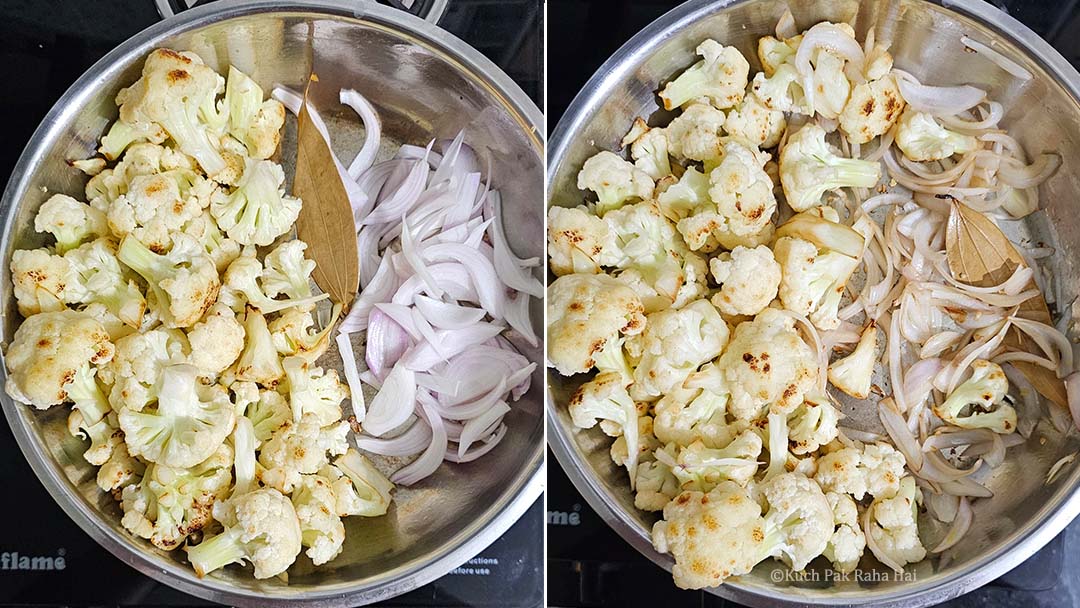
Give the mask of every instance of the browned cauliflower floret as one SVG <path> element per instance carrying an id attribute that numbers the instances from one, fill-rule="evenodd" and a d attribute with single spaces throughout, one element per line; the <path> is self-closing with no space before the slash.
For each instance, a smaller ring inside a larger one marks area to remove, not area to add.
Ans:
<path id="1" fill-rule="evenodd" d="M 594 357 L 602 351 L 610 340 L 618 338 L 619 334 L 635 335 L 644 331 L 646 319 L 640 298 L 626 285 L 607 275 L 575 275 L 563 275 L 549 286 L 547 307 L 548 313 L 548 360 L 563 376 L 590 371 L 594 364 Z"/>

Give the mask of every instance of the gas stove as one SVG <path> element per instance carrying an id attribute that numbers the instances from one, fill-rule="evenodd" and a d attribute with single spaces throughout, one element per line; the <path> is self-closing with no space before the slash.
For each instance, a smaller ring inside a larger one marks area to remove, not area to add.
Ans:
<path id="1" fill-rule="evenodd" d="M 563 608 L 632 608 L 640 606 L 733 607 L 738 605 L 705 592 L 679 590 L 672 584 L 670 575 L 653 564 L 611 530 L 579 494 L 549 452 L 547 499 L 548 516 L 548 605 Z M 558 42 L 548 46 L 548 127 L 553 130 L 569 103 L 598 67 L 634 34 L 680 2 L 657 0 L 548 0 L 549 22 L 559 24 Z M 1002 607 L 1022 606 L 1055 608 L 1080 605 L 1080 559 L 1067 550 L 1080 546 L 1080 520 L 1076 521 L 1033 557 L 1006 575 L 980 589 L 945 604 L 949 608 Z M 1054 45 L 1065 58 L 1080 67 L 1080 17 L 1076 0 L 1060 1 L 995 0 L 992 4 L 1014 16 Z"/>
<path id="2" fill-rule="evenodd" d="M 28 466 L 6 424 L 0 424 L 0 484 L 12 497 L 0 506 L 0 605 L 5 606 L 188 606 L 211 605 L 142 575 L 102 549 L 59 509 Z M 178 12 L 202 3 L 189 0 L 55 0 L 6 0 L 0 3 L 0 79 L 8 84 L 0 94 L 0 115 L 5 117 L 4 137 L 0 145 L 0 185 L 7 182 L 11 169 L 38 123 L 67 87 L 97 59 L 135 33 L 159 21 L 161 12 Z M 433 583 L 378 605 L 438 607 L 534 607 L 543 604 L 542 507 L 539 501 L 505 535 L 466 564 Z M 418 14 L 445 9 L 439 25 L 478 49 L 507 72 L 538 105 L 542 102 L 542 13 L 540 0 L 387 0 L 387 4 Z"/>

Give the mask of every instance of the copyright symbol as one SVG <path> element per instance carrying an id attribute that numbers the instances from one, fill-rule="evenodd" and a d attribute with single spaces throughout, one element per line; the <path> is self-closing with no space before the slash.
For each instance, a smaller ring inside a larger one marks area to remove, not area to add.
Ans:
<path id="1" fill-rule="evenodd" d="M 771 581 L 775 583 L 782 582 L 784 578 L 784 572 L 780 569 L 774 569 L 770 574 Z"/>

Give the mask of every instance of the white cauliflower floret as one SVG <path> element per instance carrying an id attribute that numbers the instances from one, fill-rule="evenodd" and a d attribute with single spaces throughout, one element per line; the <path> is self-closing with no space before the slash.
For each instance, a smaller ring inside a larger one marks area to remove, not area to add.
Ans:
<path id="1" fill-rule="evenodd" d="M 862 450 L 852 447 L 845 447 L 825 454 L 819 460 L 815 479 L 824 490 L 852 495 L 856 500 L 860 500 L 867 494 L 878 498 L 892 496 L 899 490 L 899 483 L 904 474 L 905 457 L 886 443 L 864 445 Z"/>
<path id="2" fill-rule="evenodd" d="M 792 62 L 802 40 L 802 34 L 793 37 L 780 40 L 772 36 L 765 36 L 758 39 L 757 54 L 765 76 L 771 76 L 782 64 Z"/>
<path id="3" fill-rule="evenodd" d="M 757 419 L 768 405 L 774 412 L 789 413 L 803 403 L 805 394 L 815 386 L 818 374 L 817 354 L 795 331 L 793 320 L 778 310 L 767 308 L 752 320 L 738 325 L 729 344 L 713 369 L 717 385 L 714 392 L 730 392 L 731 398 L 727 409 L 736 419 L 747 420 Z"/>
<path id="4" fill-rule="evenodd" d="M 610 436 L 625 436 L 626 445 L 638 445 L 637 405 L 627 392 L 626 385 L 629 380 L 620 374 L 613 372 L 603 372 L 578 388 L 569 401 L 568 409 L 575 426 L 586 429 L 591 428 L 600 422 L 602 430 Z M 632 485 L 636 480 L 636 470 L 638 455 L 636 451 L 627 457 L 624 463 L 630 474 Z"/>
<path id="5" fill-rule="evenodd" d="M 657 460 L 653 460 L 639 463 L 637 470 L 635 499 L 634 503 L 636 508 L 645 511 L 662 511 L 667 504 L 680 492 L 679 482 L 673 475 L 669 466 Z"/>
<path id="6" fill-rule="evenodd" d="M 770 148 L 776 146 L 779 142 L 786 128 L 786 120 L 783 111 L 768 108 L 753 94 L 747 94 L 737 106 L 728 111 L 724 124 L 724 128 L 727 134 L 742 141 L 751 147 Z"/>
<path id="7" fill-rule="evenodd" d="M 194 547 L 186 546 L 187 557 L 198 576 L 202 577 L 228 564 L 249 561 L 254 565 L 255 579 L 265 579 L 283 573 L 295 560 L 301 549 L 302 537 L 301 526 L 292 502 L 275 489 L 263 488 L 235 496 L 214 506 L 214 517 L 226 527 L 222 533 L 205 539 Z"/>
<path id="8" fill-rule="evenodd" d="M 792 63 L 786 62 L 777 66 L 773 73 L 766 76 L 766 72 L 760 72 L 754 76 L 751 86 L 752 95 L 758 99 L 764 107 L 772 111 L 787 112 L 809 116 L 815 113 L 810 100 L 806 97 L 798 71 Z"/>
<path id="9" fill-rule="evenodd" d="M 287 493 L 300 481 L 303 474 L 315 474 L 328 463 L 328 452 L 332 455 L 344 454 L 348 448 L 346 437 L 349 431 L 348 423 L 344 421 L 324 428 L 320 426 L 318 419 L 314 414 L 307 414 L 297 423 L 286 421 L 262 446 L 259 456 L 259 462 L 263 468 L 260 478 L 263 483 Z"/>
<path id="10" fill-rule="evenodd" d="M 729 444 L 740 430 L 739 425 L 727 425 L 726 418 L 727 394 L 717 394 L 707 390 L 676 387 L 664 395 L 653 407 L 654 414 L 653 431 L 657 438 L 664 443 L 674 442 L 679 445 L 688 445 L 700 440 L 707 447 L 716 448 Z"/>
<path id="11" fill-rule="evenodd" d="M 816 396 L 807 396 L 804 402 L 792 412 L 788 425 L 791 450 L 796 455 L 811 454 L 837 437 L 840 412 L 829 402 L 828 398 Z"/>
<path id="12" fill-rule="evenodd" d="M 119 260 L 146 279 L 155 300 L 155 304 L 167 328 L 183 328 L 195 324 L 216 301 L 221 283 L 214 263 L 204 252 L 201 245 L 185 234 L 176 234 L 171 251 L 164 255 L 156 254 L 138 240 L 129 236 L 122 241 L 118 253 Z"/>
<path id="13" fill-rule="evenodd" d="M 666 393 L 681 383 L 702 364 L 720 355 L 728 342 L 729 332 L 727 325 L 713 305 L 706 300 L 698 300 L 678 310 L 667 310 L 648 315 L 644 333 L 640 337 L 640 360 L 634 372 L 634 383 L 631 389 L 639 399 L 650 400 Z"/>
<path id="14" fill-rule="evenodd" d="M 681 114 L 673 119 L 665 129 L 671 155 L 679 159 L 687 159 L 701 161 L 715 161 L 724 154 L 722 135 L 726 117 L 723 112 L 706 103 L 695 103 L 685 108 Z"/>
<path id="15" fill-rule="evenodd" d="M 690 165 L 676 183 L 672 184 L 663 192 L 657 196 L 656 201 L 663 215 L 672 222 L 678 222 L 700 208 L 708 208 L 712 203 L 708 191 L 710 187 L 709 176 Z"/>
<path id="16" fill-rule="evenodd" d="M 839 117 L 839 126 L 849 141 L 853 143 L 864 144 L 885 133 L 896 123 L 904 109 L 905 104 L 895 79 L 890 73 L 881 78 L 861 83 L 853 88 L 849 99 Z"/>
<path id="17" fill-rule="evenodd" d="M 640 466 L 641 459 L 651 459 L 653 452 L 662 446 L 653 433 L 653 417 L 646 415 L 640 415 L 641 411 L 639 408 L 636 423 L 637 429 L 636 454 L 630 454 L 629 445 L 626 432 L 615 438 L 609 450 L 609 454 L 613 462 L 620 466 L 627 466 L 631 461 L 636 462 L 634 476 L 635 482 L 637 477 L 636 466 Z M 602 422 L 601 427 L 610 426 L 611 422 Z"/>
<path id="18" fill-rule="evenodd" d="M 972 374 L 967 380 L 955 388 L 942 404 L 933 406 L 934 413 L 945 422 L 964 428 L 974 429 L 984 428 L 1000 434 L 1008 434 L 1015 431 L 1017 422 L 1016 410 L 1004 400 L 1009 388 L 1009 383 L 1000 365 L 983 359 L 977 359 L 971 363 Z"/>
<path id="19" fill-rule="evenodd" d="M 101 401 L 92 394 L 98 390 L 93 382 L 94 372 L 91 366 L 106 365 L 114 355 L 115 349 L 105 328 L 88 314 L 66 309 L 61 311 L 40 313 L 27 318 L 18 328 L 6 353 L 8 375 L 5 390 L 14 399 L 43 410 L 66 401 Z M 100 420 L 99 416 L 89 416 L 91 423 Z M 108 405 L 102 405 L 106 412 Z"/>
<path id="20" fill-rule="evenodd" d="M 369 517 L 384 515 L 388 510 L 394 485 L 379 471 L 372 464 L 369 460 L 354 449 L 349 448 L 345 453 L 334 461 L 334 466 L 346 475 L 346 479 L 351 483 L 356 494 L 354 503 L 349 508 L 350 514 L 356 514 Z M 335 490 L 345 481 L 335 481 Z M 344 493 L 338 493 L 339 505 Z"/>
<path id="21" fill-rule="evenodd" d="M 73 409 L 68 417 L 68 430 L 71 435 L 85 440 L 89 440 L 90 444 L 83 454 L 84 459 L 91 465 L 99 466 L 104 464 L 111 456 L 115 448 L 124 442 L 122 434 L 117 428 L 114 415 L 104 416 L 93 422 L 86 420 L 81 409 Z"/>
<path id="22" fill-rule="evenodd" d="M 201 244 L 219 272 L 224 272 L 232 261 L 240 255 L 240 246 L 236 241 L 225 236 L 220 230 L 216 222 L 210 214 L 204 213 L 195 218 L 185 226 L 183 231 Z"/>
<path id="23" fill-rule="evenodd" d="M 875 499 L 864 515 L 866 519 L 863 526 L 875 543 L 869 545 L 873 553 L 881 562 L 897 571 L 902 571 L 905 564 L 921 561 L 927 555 L 918 534 L 917 515 L 917 502 L 921 495 L 912 476 L 907 476 L 900 481 L 900 488 L 896 496 Z"/>
<path id="24" fill-rule="evenodd" d="M 724 481 L 733 481 L 744 487 L 756 473 L 759 465 L 757 461 L 762 449 L 762 438 L 752 430 L 745 430 L 723 448 L 710 448 L 700 441 L 696 441 L 680 450 L 677 459 L 677 466 L 672 468 L 672 472 L 679 481 L 684 490 L 708 491 Z"/>
<path id="25" fill-rule="evenodd" d="M 734 482 L 727 482 L 719 485 L 707 494 L 695 491 L 684 491 L 663 508 L 663 520 L 655 523 L 652 530 L 652 543 L 658 552 L 671 554 L 675 561 L 672 571 L 676 585 L 685 589 L 696 589 L 718 586 L 731 577 L 748 573 L 763 557 L 763 546 L 766 535 L 766 522 L 761 516 L 761 506 L 748 495 L 747 491 Z"/>
<path id="26" fill-rule="evenodd" d="M 235 421 L 234 408 L 227 391 L 220 385 L 203 385 L 197 380 L 198 370 L 192 366 L 184 364 L 168 366 L 162 371 L 156 407 L 148 406 L 140 411 L 120 410 L 119 419 L 130 453 L 152 462 L 180 468 L 193 466 L 209 457 L 232 432 Z"/>
<path id="27" fill-rule="evenodd" d="M 767 555 L 780 558 L 794 570 L 800 571 L 825 550 L 834 530 L 832 509 L 820 487 L 812 480 L 798 473 L 783 473 L 766 482 L 762 488 L 762 492 L 768 503 L 769 509 L 765 517 L 765 532 L 764 549 Z"/>
<path id="28" fill-rule="evenodd" d="M 287 380 L 290 404 L 292 409 L 294 422 L 299 422 L 302 416 L 314 415 L 321 426 L 331 425 L 340 420 L 342 415 L 340 403 L 349 396 L 349 389 L 340 382 L 337 370 L 325 371 L 300 357 L 286 357 L 282 363 Z"/>
<path id="29" fill-rule="evenodd" d="M 280 244 L 268 253 L 263 260 L 264 267 L 259 281 L 266 295 L 273 298 L 283 294 L 291 298 L 300 299 L 312 297 L 311 281 L 310 277 L 316 266 L 315 262 L 304 257 L 308 245 L 302 241 L 294 239 Z"/>
<path id="30" fill-rule="evenodd" d="M 130 456 L 125 445 L 122 441 L 114 447 L 108 459 L 99 468 L 96 477 L 97 486 L 103 491 L 108 492 L 126 487 L 137 482 L 142 478 L 146 467 L 143 463 Z"/>
<path id="31" fill-rule="evenodd" d="M 775 260 L 772 251 L 765 244 L 754 248 L 738 247 L 709 261 L 714 280 L 720 285 L 720 289 L 712 297 L 712 302 L 724 315 L 756 315 L 769 305 L 776 297 L 781 278 L 781 267 Z"/>
<path id="32" fill-rule="evenodd" d="M 120 122 L 130 125 L 137 131 L 149 132 L 162 127 L 183 152 L 195 158 L 207 175 L 221 179 L 217 174 L 227 174 L 230 167 L 221 150 L 220 137 L 225 126 L 226 118 L 216 105 L 216 96 L 224 90 L 225 79 L 208 66 L 194 53 L 173 51 L 168 49 L 155 49 L 146 59 L 140 79 L 133 85 L 120 91 L 115 100 L 119 106 Z"/>
<path id="33" fill-rule="evenodd" d="M 237 380 L 257 383 L 267 388 L 275 388 L 285 373 L 279 354 L 273 343 L 273 339 L 263 314 L 257 310 L 248 307 L 244 323 L 245 342 L 236 364 L 235 376 Z"/>
<path id="34" fill-rule="evenodd" d="M 827 491 L 826 497 L 833 511 L 835 529 L 823 554 L 833 565 L 833 568 L 840 572 L 847 573 L 854 571 L 862 555 L 866 543 L 864 534 L 859 525 L 857 506 L 850 496 Z"/>
<path id="35" fill-rule="evenodd" d="M 603 351 L 609 340 L 617 340 L 619 335 L 634 335 L 644 331 L 646 320 L 641 302 L 634 291 L 614 278 L 604 275 L 574 275 L 561 276 L 549 286 L 547 304 L 548 342 L 548 360 L 563 376 L 586 372 L 593 368 L 595 355 Z"/>
<path id="36" fill-rule="evenodd" d="M 172 244 L 172 235 L 181 231 L 185 225 L 202 215 L 204 206 L 198 195 L 190 192 L 194 190 L 206 190 L 211 183 L 189 172 L 172 172 L 136 176 L 129 182 L 126 193 L 116 198 L 109 207 L 107 215 L 109 227 L 115 235 L 122 237 L 130 235 L 139 240 L 154 252 L 163 254 Z M 180 181 L 188 178 L 193 180 L 182 185 Z"/>
<path id="37" fill-rule="evenodd" d="M 340 554 L 345 536 L 345 529 L 340 517 L 336 512 L 337 502 L 330 481 L 318 475 L 304 475 L 291 494 L 291 500 L 300 523 L 301 533 L 301 544 L 308 548 L 307 554 L 315 566 L 329 562 Z"/>
<path id="38" fill-rule="evenodd" d="M 230 193 L 219 191 L 211 198 L 210 212 L 228 236 L 242 245 L 269 245 L 278 237 L 289 231 L 296 221 L 302 206 L 301 199 L 284 194 L 284 172 L 281 166 L 269 160 L 254 160 L 248 159 L 242 175 L 235 189 Z"/>
<path id="39" fill-rule="evenodd" d="M 43 248 L 32 250 L 15 250 L 12 254 L 10 265 L 12 276 L 13 289 L 20 314 L 24 317 L 29 317 L 43 312 L 60 311 L 64 309 L 65 291 L 70 278 L 70 264 L 64 257 L 52 254 Z"/>
<path id="40" fill-rule="evenodd" d="M 147 466 L 141 482 L 123 487 L 121 504 L 124 514 L 120 523 L 135 536 L 148 539 L 156 546 L 165 550 L 174 550 L 191 534 L 201 530 L 211 523 L 211 510 L 217 501 L 225 498 L 231 489 L 233 453 L 228 444 L 221 444 L 208 458 L 189 468 L 176 468 L 160 464 Z"/>
<path id="41" fill-rule="evenodd" d="M 63 258 L 68 261 L 69 271 L 63 296 L 66 303 L 87 305 L 96 303 L 103 306 L 120 321 L 131 328 L 140 328 L 146 307 L 145 298 L 134 280 L 128 277 L 116 256 L 117 251 L 116 244 L 111 239 L 101 238 L 68 251 Z"/>
<path id="42" fill-rule="evenodd" d="M 859 260 L 835 251 L 819 249 L 816 244 L 798 237 L 783 236 L 774 243 L 773 250 L 776 260 L 782 266 L 782 278 L 778 293 L 780 299 L 786 309 L 809 317 L 816 327 L 825 330 L 831 330 L 839 326 L 838 309 L 848 279 L 858 266 Z"/>
<path id="43" fill-rule="evenodd" d="M 274 346 L 279 354 L 286 356 L 296 356 L 313 363 L 326 352 L 331 341 L 331 334 L 341 310 L 341 306 L 335 306 L 330 319 L 321 330 L 315 330 L 315 314 L 295 307 L 284 311 L 268 324 Z"/>
<path id="44" fill-rule="evenodd" d="M 101 211 L 71 197 L 63 194 L 54 194 L 41 205 L 33 221 L 36 232 L 48 232 L 56 239 L 56 253 L 62 254 L 77 247 L 84 242 L 108 235 L 108 226 L 104 215 Z"/>
<path id="45" fill-rule="evenodd" d="M 252 79 L 234 67 L 230 66 L 226 85 L 224 102 L 228 110 L 228 129 L 230 134 L 246 146 L 248 155 L 255 159 L 266 159 L 275 153 L 280 141 L 280 134 L 285 118 L 285 107 L 275 99 L 263 99 L 263 91 Z"/>
<path id="46" fill-rule="evenodd" d="M 946 159 L 955 154 L 966 154 L 978 148 L 979 142 L 974 136 L 961 134 L 941 126 L 931 114 L 907 108 L 900 117 L 895 134 L 895 144 L 909 160 L 920 162 Z"/>
<path id="47" fill-rule="evenodd" d="M 257 309 L 265 315 L 295 307 L 308 310 L 310 306 L 330 296 L 323 294 L 301 298 L 273 299 L 265 293 L 265 287 L 260 284 L 264 270 L 263 265 L 255 255 L 254 248 L 247 248 L 229 265 L 223 276 L 221 300 L 237 312 L 244 311 L 244 304 Z"/>
<path id="48" fill-rule="evenodd" d="M 733 106 L 741 100 L 746 89 L 749 70 L 749 64 L 739 51 L 733 47 L 726 47 L 711 39 L 706 39 L 697 47 L 696 52 L 702 59 L 668 83 L 660 93 L 665 109 L 670 110 L 696 100 L 704 99 L 718 108 L 725 109 Z"/>
<path id="49" fill-rule="evenodd" d="M 654 186 L 652 178 L 646 173 L 624 159 L 609 151 L 602 151 L 586 160 L 578 174 L 577 183 L 578 189 L 594 191 L 598 198 L 595 208 L 597 215 L 603 215 L 613 209 L 617 209 L 627 202 L 639 199 L 647 199 L 651 197 Z"/>
<path id="50" fill-rule="evenodd" d="M 203 319 L 190 328 L 187 334 L 191 352 L 189 362 L 199 369 L 201 375 L 215 376 L 230 366 L 240 355 L 245 345 L 245 328 L 237 321 L 236 316 L 229 307 L 219 302 L 214 304 Z"/>
<path id="51" fill-rule="evenodd" d="M 273 390 L 264 389 L 260 391 L 256 386 L 257 398 L 248 400 L 243 413 L 252 423 L 256 439 L 259 444 L 266 441 L 279 429 L 292 419 L 292 413 L 290 405 L 283 395 Z M 237 384 L 246 385 L 250 383 L 238 382 L 232 386 L 235 391 Z"/>
<path id="52" fill-rule="evenodd" d="M 183 363 L 189 351 L 184 335 L 178 330 L 157 328 L 143 333 L 134 333 L 117 340 L 115 346 L 115 356 L 100 374 L 107 383 L 112 385 L 110 400 L 115 408 L 140 411 L 148 404 L 156 400 L 161 388 L 160 380 L 162 372 L 169 364 Z"/>
<path id="53" fill-rule="evenodd" d="M 601 266 L 613 266 L 619 262 L 621 255 L 613 232 L 606 221 L 590 213 L 585 207 L 571 208 L 552 206 L 548 212 L 548 251 L 552 272 L 557 276 L 574 273 L 593 274 L 601 272 Z"/>
<path id="54" fill-rule="evenodd" d="M 630 146 L 630 151 L 635 167 L 645 172 L 654 180 L 659 180 L 664 177 L 672 174 L 669 153 L 670 146 L 666 130 L 661 128 L 650 128 L 641 117 L 635 119 L 631 129 L 621 142 L 623 146 Z"/>
<path id="55" fill-rule="evenodd" d="M 877 359 L 877 338 L 878 332 L 875 326 L 871 324 L 864 329 L 854 350 L 848 355 L 829 364 L 828 377 L 832 384 L 845 393 L 859 399 L 866 399 L 869 395 L 871 387 L 872 377 Z"/>
<path id="56" fill-rule="evenodd" d="M 811 122 L 789 137 L 781 150 L 779 159 L 780 179 L 787 202 L 795 211 L 802 211 L 820 205 L 822 196 L 827 190 L 846 187 L 870 188 L 877 184 L 881 176 L 881 163 L 839 157 L 825 141 L 826 132 L 819 126 Z"/>

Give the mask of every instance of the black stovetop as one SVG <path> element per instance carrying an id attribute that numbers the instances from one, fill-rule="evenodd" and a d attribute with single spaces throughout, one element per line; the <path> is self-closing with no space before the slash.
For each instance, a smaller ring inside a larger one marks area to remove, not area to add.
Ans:
<path id="1" fill-rule="evenodd" d="M 690 607 L 735 607 L 734 603 L 701 591 L 682 591 L 672 585 L 670 575 L 650 562 L 612 531 L 578 493 L 549 452 L 548 481 L 548 605 L 563 608 L 626 608 L 667 606 Z M 631 36 L 680 2 L 657 0 L 548 0 L 548 20 L 560 29 L 550 37 L 548 60 L 548 128 L 550 133 L 573 98 L 600 65 Z M 951 608 L 990 608 L 1024 606 L 1031 608 L 1063 608 L 1080 605 L 1080 557 L 1067 551 L 1080 546 L 1080 519 L 1034 556 L 1005 576 L 980 589 L 945 604 Z M 993 2 L 1044 37 L 1075 65 L 1080 66 L 1080 13 L 1077 0 L 1002 0 Z"/>
<path id="2" fill-rule="evenodd" d="M 10 496 L 0 506 L 0 606 L 191 606 L 208 604 L 174 590 L 135 571 L 98 546 L 57 507 L 24 460 L 7 425 L 0 422 L 0 485 Z M 100 57 L 138 31 L 159 21 L 153 0 L 0 0 L 0 83 L 0 114 L 4 124 L 0 146 L 0 185 L 6 183 L 13 166 L 35 127 L 66 88 Z M 543 605 L 543 508 L 540 500 L 506 534 L 469 563 L 433 583 L 382 604 L 386 606 L 445 607 L 533 607 Z M 542 8 L 540 0 L 451 0 L 440 25 L 480 50 L 509 74 L 539 105 L 542 100 Z M 53 570 L 23 570 L 33 564 L 53 566 Z M 404 0 L 410 6 L 426 5 L 431 0 Z M 188 0 L 182 0 L 173 6 L 187 6 Z"/>

